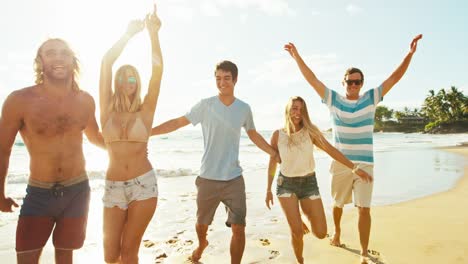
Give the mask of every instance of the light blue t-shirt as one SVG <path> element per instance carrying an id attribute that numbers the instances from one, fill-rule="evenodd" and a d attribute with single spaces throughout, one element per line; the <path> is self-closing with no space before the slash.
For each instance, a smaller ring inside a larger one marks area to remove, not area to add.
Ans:
<path id="1" fill-rule="evenodd" d="M 239 163 L 239 145 L 242 126 L 246 131 L 255 129 L 251 110 L 249 105 L 242 101 L 236 98 L 232 104 L 228 106 L 224 105 L 220 100 L 218 96 L 214 96 L 202 100 L 191 109 L 185 116 L 194 126 L 201 122 L 204 141 L 204 153 L 202 159 L 200 173 L 200 177 L 213 180 L 227 181 L 238 177 L 243 173 Z"/>
<path id="2" fill-rule="evenodd" d="M 356 100 L 350 100 L 331 89 L 326 88 L 323 102 L 329 107 L 333 125 L 333 137 L 335 147 L 349 159 L 354 162 L 373 164 L 373 135 L 375 111 L 378 103 L 383 100 L 382 93 L 383 88 L 381 86 L 367 91 Z"/>

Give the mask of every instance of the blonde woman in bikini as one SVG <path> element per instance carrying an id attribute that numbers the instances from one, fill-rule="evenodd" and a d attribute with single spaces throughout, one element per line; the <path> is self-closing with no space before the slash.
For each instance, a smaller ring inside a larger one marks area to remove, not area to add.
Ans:
<path id="1" fill-rule="evenodd" d="M 148 139 L 150 134 L 157 101 L 159 94 L 163 68 L 162 57 L 158 34 L 161 24 L 155 9 L 152 14 L 148 14 L 144 20 L 131 21 L 126 32 L 105 55 L 102 61 L 100 79 L 100 95 L 101 125 L 109 156 L 109 165 L 106 175 L 105 191 L 103 199 L 104 207 L 103 231 L 104 235 L 104 257 L 106 263 L 138 263 L 138 253 L 142 237 L 156 209 L 158 192 L 156 176 L 147 155 Z M 142 84 L 137 69 L 130 65 L 124 65 L 117 70 L 114 80 L 112 80 L 112 66 L 119 56 L 130 39 L 145 28 L 145 23 L 151 41 L 152 55 L 152 72 L 147 93 L 142 102 L 140 93 Z M 114 90 L 111 89 L 114 82 Z"/>
<path id="2" fill-rule="evenodd" d="M 300 212 L 300 207 L 310 222 L 312 232 L 318 239 L 323 239 L 327 233 L 327 228 L 324 210 L 315 174 L 314 145 L 323 150 L 335 160 L 352 169 L 359 180 L 366 182 L 372 181 L 372 177 L 353 163 L 327 141 L 319 130 L 310 120 L 305 101 L 300 97 L 291 97 L 286 107 L 284 128 L 274 131 L 271 140 L 271 146 L 279 152 L 281 160 L 280 169 L 278 174 L 276 194 L 289 224 L 293 249 L 298 263 L 304 263 L 303 254 L 303 238 L 304 232 Z M 271 188 L 276 171 L 277 161 L 270 158 L 268 173 L 267 191 L 265 201 L 268 208 L 273 204 L 273 196 Z"/>

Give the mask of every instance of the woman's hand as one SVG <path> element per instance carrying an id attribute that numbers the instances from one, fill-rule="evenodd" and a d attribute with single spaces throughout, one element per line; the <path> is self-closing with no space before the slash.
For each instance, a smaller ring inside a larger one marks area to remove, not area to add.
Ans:
<path id="1" fill-rule="evenodd" d="M 270 204 L 270 202 L 272 206 L 274 204 L 273 199 L 273 195 L 271 191 L 267 191 L 265 201 L 267 207 L 269 207 L 267 208 L 271 210 Z"/>
<path id="2" fill-rule="evenodd" d="M 149 14 L 146 15 L 145 21 L 147 29 L 150 34 L 158 32 L 161 26 L 161 21 L 157 15 L 157 10 L 156 5 L 155 3 L 153 13 Z"/>
<path id="3" fill-rule="evenodd" d="M 139 32 L 141 32 L 144 28 L 145 24 L 143 20 L 134 20 L 130 21 L 129 25 L 128 25 L 126 34 L 130 37 L 132 37 Z"/>

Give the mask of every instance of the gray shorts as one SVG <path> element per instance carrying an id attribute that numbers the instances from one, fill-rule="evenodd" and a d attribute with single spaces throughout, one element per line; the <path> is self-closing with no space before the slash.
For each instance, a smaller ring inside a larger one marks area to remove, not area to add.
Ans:
<path id="1" fill-rule="evenodd" d="M 131 202 L 136 201 L 144 200 L 158 196 L 158 189 L 156 175 L 154 169 L 144 174 L 133 179 L 125 181 L 114 181 L 106 180 L 105 185 L 105 191 L 103 199 L 104 206 L 107 208 L 111 208 L 116 206 L 121 209 L 126 210 Z"/>
<path id="2" fill-rule="evenodd" d="M 236 178 L 228 181 L 220 181 L 205 179 L 198 176 L 195 182 L 198 191 L 197 194 L 197 223 L 200 224 L 210 225 L 214 217 L 217 208 L 221 202 L 225 205 L 228 215 L 226 223 L 227 227 L 233 224 L 246 225 L 246 200 L 245 185 L 243 177 L 240 176 Z"/>

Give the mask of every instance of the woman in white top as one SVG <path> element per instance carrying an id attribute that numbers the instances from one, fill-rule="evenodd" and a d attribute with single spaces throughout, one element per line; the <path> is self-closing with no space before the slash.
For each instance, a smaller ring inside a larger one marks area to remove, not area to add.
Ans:
<path id="1" fill-rule="evenodd" d="M 278 174 L 276 194 L 290 226 L 293 249 L 298 263 L 304 263 L 303 254 L 303 226 L 299 206 L 310 221 L 312 232 L 317 238 L 323 239 L 327 233 L 325 214 L 315 175 L 315 164 L 313 152 L 313 144 L 323 150 L 336 160 L 349 168 L 364 181 L 372 181 L 372 177 L 364 171 L 360 169 L 329 143 L 318 129 L 310 120 L 305 102 L 300 96 L 290 98 L 285 110 L 285 126 L 281 129 L 274 132 L 271 139 L 271 144 L 279 153 L 282 162 Z M 270 158 L 268 169 L 268 177 L 267 190 L 265 202 L 268 208 L 273 204 L 273 195 L 271 191 L 271 187 L 276 171 L 277 162 Z"/>

